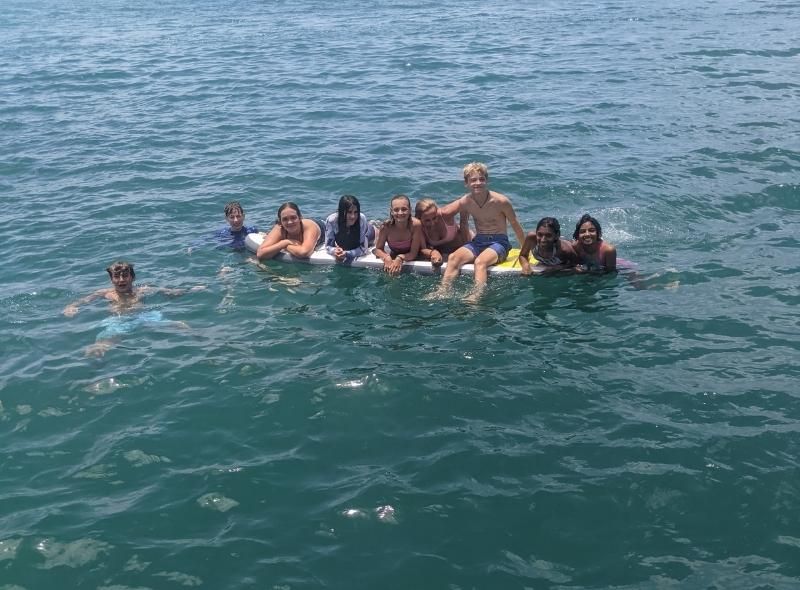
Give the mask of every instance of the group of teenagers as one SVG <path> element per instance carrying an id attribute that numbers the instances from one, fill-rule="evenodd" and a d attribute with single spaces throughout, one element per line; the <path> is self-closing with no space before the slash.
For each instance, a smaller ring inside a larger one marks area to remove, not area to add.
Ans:
<path id="1" fill-rule="evenodd" d="M 341 197 L 337 212 L 328 216 L 324 223 L 303 217 L 297 204 L 288 201 L 280 206 L 274 226 L 264 236 L 255 255 L 261 261 L 273 258 L 282 251 L 298 258 L 308 257 L 323 244 L 327 252 L 341 264 L 347 264 L 371 251 L 383 264 L 384 271 L 392 275 L 400 274 L 404 262 L 422 259 L 439 268 L 447 262 L 440 287 L 431 297 L 446 296 L 464 264 L 474 264 L 474 287 L 466 299 L 476 302 L 486 287 L 489 266 L 506 261 L 511 251 L 507 228 L 511 226 L 521 246 L 517 261 L 523 274 L 571 270 L 575 272 L 611 272 L 617 269 L 616 247 L 602 240 L 602 230 L 598 220 L 587 214 L 582 216 L 577 224 L 571 241 L 561 237 L 559 221 L 552 217 L 541 218 L 534 232 L 525 233 L 507 196 L 488 189 L 489 172 L 485 163 L 473 162 L 464 166 L 463 173 L 467 194 L 440 208 L 433 199 L 423 198 L 416 203 L 413 216 L 410 199 L 404 195 L 396 195 L 390 200 L 389 217 L 377 228 L 363 215 L 358 199 L 350 194 Z M 168 295 L 179 295 L 188 291 L 183 289 L 134 288 L 135 273 L 132 263 L 117 260 L 106 269 L 112 284 L 111 288 L 101 289 L 66 306 L 63 314 L 69 317 L 76 314 L 80 305 L 102 298 L 110 301 L 120 310 L 137 303 L 147 292 L 161 292 Z M 225 215 L 228 225 L 216 233 L 217 239 L 234 248 L 244 248 L 247 234 L 258 233 L 257 227 L 245 225 L 245 214 L 240 202 L 234 201 L 225 206 Z M 111 331 L 128 331 L 133 324 L 113 325 Z M 468 225 L 471 217 L 474 224 L 474 233 Z M 153 323 L 154 319 L 146 317 L 141 321 Z M 204 289 L 200 285 L 190 290 Z"/>
<path id="2" fill-rule="evenodd" d="M 412 209 L 410 198 L 402 194 L 391 197 L 388 218 L 377 228 L 362 214 L 359 199 L 349 194 L 339 198 L 338 211 L 328 216 L 323 223 L 303 216 L 297 203 L 286 202 L 279 207 L 275 224 L 264 237 L 256 252 L 258 260 L 268 260 L 285 251 L 297 258 L 307 258 L 323 243 L 327 252 L 343 265 L 371 252 L 383 262 L 384 271 L 392 275 L 400 274 L 404 261 L 429 260 L 435 268 L 447 262 L 439 290 L 433 295 L 446 295 L 464 264 L 473 264 L 475 286 L 467 299 L 476 300 L 485 289 L 489 267 L 505 261 L 512 249 L 508 234 L 508 225 L 512 228 L 521 246 L 518 258 L 522 274 L 571 270 L 578 272 L 610 272 L 616 270 L 616 248 L 602 239 L 602 230 L 598 221 L 588 213 L 580 217 L 571 240 L 562 238 L 559 221 L 552 217 L 541 218 L 533 232 L 525 233 L 517 218 L 509 197 L 488 188 L 489 172 L 485 163 L 473 162 L 462 168 L 467 193 L 442 207 L 430 198 L 420 199 Z M 243 245 L 247 234 L 256 232 L 256 228 L 244 226 L 244 210 L 237 201 L 225 206 L 225 213 L 229 226 L 220 232 L 220 237 L 229 237 L 233 246 Z M 468 225 L 471 217 L 474 224 L 474 233 Z"/>

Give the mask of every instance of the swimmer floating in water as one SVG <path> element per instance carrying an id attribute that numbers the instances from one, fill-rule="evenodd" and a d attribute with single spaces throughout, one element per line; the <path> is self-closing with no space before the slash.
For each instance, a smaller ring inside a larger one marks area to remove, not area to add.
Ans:
<path id="1" fill-rule="evenodd" d="M 521 248 L 518 259 L 523 275 L 529 275 L 534 272 L 541 273 L 551 273 L 574 267 L 577 259 L 575 252 L 570 242 L 561 238 L 559 221 L 551 216 L 540 219 L 534 232 L 529 232 Z M 533 256 L 533 268 L 529 260 L 529 255 Z"/>
<path id="2" fill-rule="evenodd" d="M 66 306 L 62 313 L 67 317 L 74 317 L 79 311 L 79 307 L 99 299 L 105 299 L 111 303 L 112 312 L 119 314 L 100 323 L 103 329 L 98 335 L 96 342 L 86 349 L 86 356 L 102 356 L 114 343 L 118 336 L 131 332 L 134 328 L 147 323 L 167 323 L 181 327 L 187 327 L 185 323 L 165 320 L 159 311 L 146 312 L 135 315 L 120 315 L 130 312 L 140 306 L 142 297 L 148 294 L 160 293 L 170 296 L 178 296 L 190 292 L 205 290 L 205 286 L 195 286 L 189 289 L 174 289 L 150 287 L 151 286 L 134 287 L 135 273 L 133 264 L 125 261 L 116 261 L 106 268 L 113 287 L 100 289 Z"/>
<path id="3" fill-rule="evenodd" d="M 234 249 L 241 250 L 245 248 L 245 240 L 247 235 L 251 233 L 258 233 L 257 226 L 244 226 L 245 214 L 242 205 L 237 201 L 231 201 L 225 205 L 224 212 L 228 227 L 224 227 L 217 231 L 215 235 L 216 239 L 222 244 Z"/>
<path id="4" fill-rule="evenodd" d="M 588 213 L 583 215 L 577 223 L 573 236 L 574 240 L 572 244 L 578 259 L 578 263 L 575 269 L 579 272 L 614 272 L 617 268 L 617 252 L 615 247 L 611 244 L 602 240 L 602 230 L 598 221 Z"/>

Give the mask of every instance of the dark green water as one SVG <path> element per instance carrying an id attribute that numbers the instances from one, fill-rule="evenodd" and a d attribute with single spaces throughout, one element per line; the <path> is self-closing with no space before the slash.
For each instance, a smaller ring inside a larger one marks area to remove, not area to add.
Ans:
<path id="1" fill-rule="evenodd" d="M 5 240 L 0 268 L 0 589 L 341 588 L 509 589 L 514 588 L 796 588 L 800 583 L 800 514 L 798 369 L 800 100 L 797 2 L 680 2 L 664 8 L 630 2 L 518 3 L 233 2 L 12 2 L 0 17 L 0 229 Z M 509 195 L 526 230 L 544 215 L 556 215 L 568 231 L 586 210 L 594 214 L 622 257 L 638 263 L 637 274 L 493 280 L 480 306 L 422 299 L 436 287 L 436 278 L 272 263 L 260 270 L 243 254 L 202 247 L 187 255 L 185 249 L 223 224 L 223 203 L 240 198 L 251 222 L 267 229 L 280 202 L 294 199 L 308 216 L 328 215 L 343 192 L 357 194 L 370 218 L 382 217 L 394 192 L 446 201 L 461 194 L 460 166 L 476 158 L 490 164 L 493 188 Z M 190 326 L 141 325 L 100 358 L 85 357 L 110 312 L 104 303 L 87 304 L 73 319 L 61 316 L 64 305 L 108 283 L 103 268 L 120 256 L 135 261 L 139 284 L 209 287 L 182 297 L 151 296 L 145 308 Z"/>

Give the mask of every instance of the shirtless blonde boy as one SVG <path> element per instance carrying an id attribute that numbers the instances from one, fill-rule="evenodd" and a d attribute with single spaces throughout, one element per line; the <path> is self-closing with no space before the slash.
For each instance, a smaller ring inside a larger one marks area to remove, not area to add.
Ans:
<path id="1" fill-rule="evenodd" d="M 524 243 L 525 233 L 518 221 L 510 200 L 503 194 L 488 189 L 489 170 L 485 163 L 473 162 L 466 165 L 463 170 L 464 182 L 468 192 L 457 200 L 441 208 L 442 215 L 447 215 L 459 212 L 473 218 L 476 231 L 474 238 L 449 256 L 445 272 L 437 294 L 446 294 L 459 273 L 462 265 L 474 263 L 474 288 L 465 300 L 472 302 L 477 301 L 486 286 L 489 266 L 502 262 L 506 259 L 511 248 L 507 233 L 508 224 L 510 224 L 520 244 Z"/>

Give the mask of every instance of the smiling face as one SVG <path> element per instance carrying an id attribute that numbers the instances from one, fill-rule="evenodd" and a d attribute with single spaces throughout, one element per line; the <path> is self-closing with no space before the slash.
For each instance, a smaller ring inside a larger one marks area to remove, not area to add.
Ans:
<path id="1" fill-rule="evenodd" d="M 472 195 L 478 195 L 482 196 L 486 192 L 487 188 L 488 177 L 484 174 L 480 172 L 471 172 L 465 179 L 465 185 Z"/>
<path id="2" fill-rule="evenodd" d="M 587 221 L 579 226 L 578 231 L 578 241 L 582 244 L 588 246 L 597 243 L 599 237 L 597 229 L 593 222 Z"/>
<path id="3" fill-rule="evenodd" d="M 557 233 L 550 226 L 543 225 L 536 229 L 537 242 L 543 249 L 548 251 L 553 248 L 559 237 Z"/>
<path id="4" fill-rule="evenodd" d="M 295 235 L 299 233 L 301 227 L 302 219 L 297 211 L 290 207 L 285 207 L 280 213 L 279 221 L 281 225 L 287 233 L 289 235 Z"/>
<path id="5" fill-rule="evenodd" d="M 390 203 L 390 213 L 395 222 L 399 224 L 403 224 L 407 222 L 410 216 L 411 209 L 410 200 L 406 197 L 395 197 Z"/>

